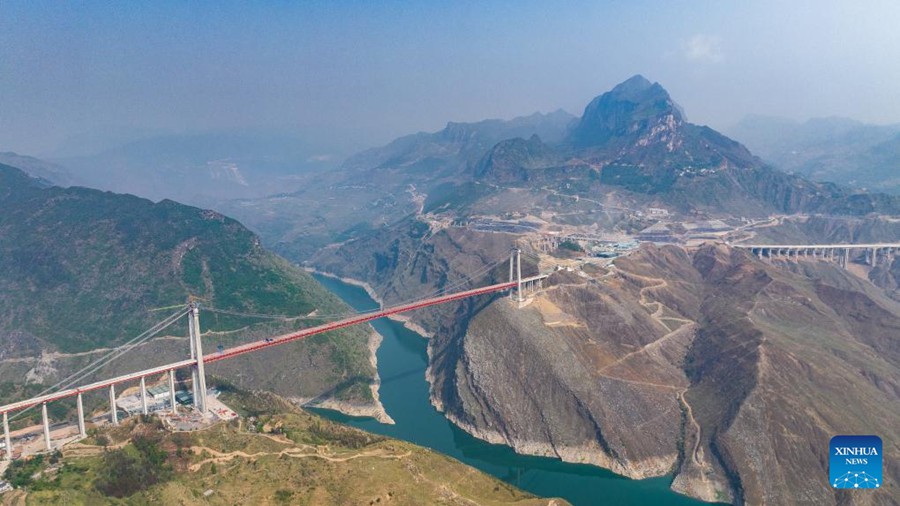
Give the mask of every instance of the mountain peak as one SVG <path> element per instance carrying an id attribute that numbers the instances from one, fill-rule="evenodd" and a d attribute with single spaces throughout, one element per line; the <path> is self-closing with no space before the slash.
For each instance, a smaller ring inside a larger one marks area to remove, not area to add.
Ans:
<path id="1" fill-rule="evenodd" d="M 617 95 L 627 95 L 639 93 L 652 87 L 654 85 L 641 74 L 637 74 L 617 85 L 610 92 Z"/>
<path id="2" fill-rule="evenodd" d="M 607 92 L 593 99 L 585 109 L 584 113 L 577 126 L 571 131 L 569 139 L 572 144 L 578 147 L 603 147 L 613 140 L 642 135 L 657 125 L 664 124 L 674 129 L 684 121 L 684 116 L 667 92 L 659 83 L 652 83 L 641 75 L 635 75 Z"/>

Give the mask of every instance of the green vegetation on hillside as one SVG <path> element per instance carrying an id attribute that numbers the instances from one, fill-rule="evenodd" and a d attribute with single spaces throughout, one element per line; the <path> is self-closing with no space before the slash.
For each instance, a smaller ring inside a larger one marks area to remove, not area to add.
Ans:
<path id="1" fill-rule="evenodd" d="M 559 246 L 560 249 L 567 250 L 575 252 L 584 252 L 584 249 L 576 242 L 567 240 L 560 243 Z"/>
<path id="2" fill-rule="evenodd" d="M 133 437 L 129 446 L 125 448 L 109 450 L 103 453 L 98 472 L 99 477 L 95 482 L 95 487 L 105 495 L 115 497 L 126 497 L 148 488 L 158 483 L 168 481 L 173 475 L 172 464 L 168 463 L 169 456 L 161 447 L 161 437 L 150 437 L 143 435 Z"/>
<path id="3" fill-rule="evenodd" d="M 384 504 L 417 505 L 443 502 L 456 503 L 539 505 L 548 503 L 447 457 L 405 442 L 384 438 L 331 422 L 293 407 L 287 401 L 270 394 L 229 390 L 222 398 L 248 418 L 190 433 L 169 433 L 154 419 L 137 417 L 101 434 L 108 439 L 109 447 L 96 446 L 96 438 L 68 446 L 59 465 L 45 466 L 42 460 L 33 459 L 35 472 L 42 473 L 15 495 L 29 504 L 236 504 Z"/>
<path id="4" fill-rule="evenodd" d="M 118 345 L 142 332 L 171 312 L 151 310 L 183 303 L 192 295 L 200 298 L 202 306 L 238 313 L 304 315 L 316 310 L 323 314 L 344 313 L 350 309 L 303 271 L 262 248 L 257 237 L 238 222 L 217 213 L 164 200 L 158 203 L 136 197 L 82 188 L 45 187 L 13 167 L 0 166 L 0 353 L 18 353 L 27 348 L 31 356 L 48 347 L 71 353 Z M 288 349 L 293 361 L 305 360 L 314 376 L 306 386 L 285 394 L 311 396 L 332 390 L 350 399 L 369 399 L 368 385 L 375 372 L 368 360 L 366 329 L 356 328 L 327 333 L 280 351 L 282 357 Z M 204 332 L 212 331 L 215 344 L 232 345 L 247 335 L 254 339 L 320 323 L 311 319 L 264 324 L 257 318 L 205 312 L 200 322 Z M 278 373 L 277 367 L 291 367 L 285 362 L 258 375 L 256 382 Z M 173 335 L 186 334 L 183 324 L 166 330 Z M 62 374 L 71 366 L 59 359 L 55 366 Z M 3 343 L 15 339 L 18 344 L 3 347 Z M 13 396 L 14 388 L 8 385 L 2 388 Z M 243 333 L 227 333 L 241 328 Z"/>

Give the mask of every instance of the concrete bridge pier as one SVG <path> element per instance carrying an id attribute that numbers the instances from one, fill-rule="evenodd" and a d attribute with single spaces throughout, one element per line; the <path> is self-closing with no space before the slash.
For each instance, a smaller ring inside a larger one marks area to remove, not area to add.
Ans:
<path id="1" fill-rule="evenodd" d="M 4 411 L 3 416 L 3 426 L 4 434 L 5 450 L 4 454 L 6 460 L 11 461 L 12 459 L 12 450 L 11 439 L 9 429 L 8 417 L 8 413 Z"/>
<path id="2" fill-rule="evenodd" d="M 145 377 L 142 376 L 140 379 L 140 390 L 141 398 L 142 414 L 147 416 L 148 412 L 148 405 L 146 385 L 145 381 Z"/>
<path id="3" fill-rule="evenodd" d="M 76 400 L 77 410 L 77 418 L 80 438 L 84 438 L 87 436 L 86 431 L 84 415 L 83 401 L 82 397 L 82 393 L 78 392 Z"/>
<path id="4" fill-rule="evenodd" d="M 116 401 L 115 386 L 111 384 L 109 390 L 110 414 L 110 421 L 114 426 L 119 424 L 118 417 L 116 405 Z"/>
<path id="5" fill-rule="evenodd" d="M 171 407 L 172 415 L 177 414 L 177 404 L 175 392 L 175 371 L 171 369 L 168 373 L 168 380 L 169 392 Z"/>
<path id="6" fill-rule="evenodd" d="M 43 431 L 44 438 L 45 442 L 45 447 L 48 452 L 52 451 L 52 447 L 50 435 L 49 421 L 47 409 L 47 404 L 45 401 L 41 406 L 42 415 Z"/>
<path id="7" fill-rule="evenodd" d="M 854 260 L 859 260 L 865 265 L 876 267 L 886 262 L 889 266 L 893 264 L 897 252 L 900 248 L 900 242 L 896 243 L 842 244 L 810 244 L 788 245 L 734 245 L 745 249 L 758 258 L 771 260 L 776 259 L 795 262 L 809 259 L 829 261 L 848 269 Z"/>

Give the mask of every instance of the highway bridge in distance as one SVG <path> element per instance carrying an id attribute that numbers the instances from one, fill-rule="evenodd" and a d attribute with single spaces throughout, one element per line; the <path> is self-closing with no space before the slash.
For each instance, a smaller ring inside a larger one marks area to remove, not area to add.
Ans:
<path id="1" fill-rule="evenodd" d="M 833 244 L 790 244 L 786 245 L 770 244 L 728 244 L 732 247 L 749 250 L 760 259 L 773 259 L 778 258 L 792 260 L 803 258 L 821 259 L 835 261 L 846 268 L 855 255 L 861 257 L 866 264 L 875 267 L 881 258 L 890 265 L 896 253 L 900 248 L 900 243 L 886 243 L 846 244 L 837 243 Z"/>

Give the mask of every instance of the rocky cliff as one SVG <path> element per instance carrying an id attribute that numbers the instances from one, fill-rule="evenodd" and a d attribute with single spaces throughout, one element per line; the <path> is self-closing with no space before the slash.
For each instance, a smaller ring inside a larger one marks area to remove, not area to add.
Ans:
<path id="1" fill-rule="evenodd" d="M 849 503 L 862 498 L 834 492 L 827 483 L 827 444 L 832 434 L 877 432 L 886 440 L 897 441 L 896 419 L 900 419 L 900 349 L 895 338 L 900 332 L 900 306 L 866 282 L 831 266 L 808 264 L 799 273 L 765 265 L 736 250 L 710 246 L 691 253 L 675 247 L 648 248 L 617 262 L 614 271 L 591 274 L 557 273 L 549 279 L 552 286 L 521 309 L 506 299 L 497 299 L 456 332 L 440 332 L 431 344 L 434 401 L 460 426 L 481 438 L 515 447 L 520 452 L 556 456 L 569 461 L 594 463 L 634 478 L 675 472 L 674 489 L 702 499 L 752 504 Z M 885 445 L 887 481 L 900 477 L 897 445 Z M 875 504 L 890 504 L 895 490 L 885 489 L 870 496 Z"/>

